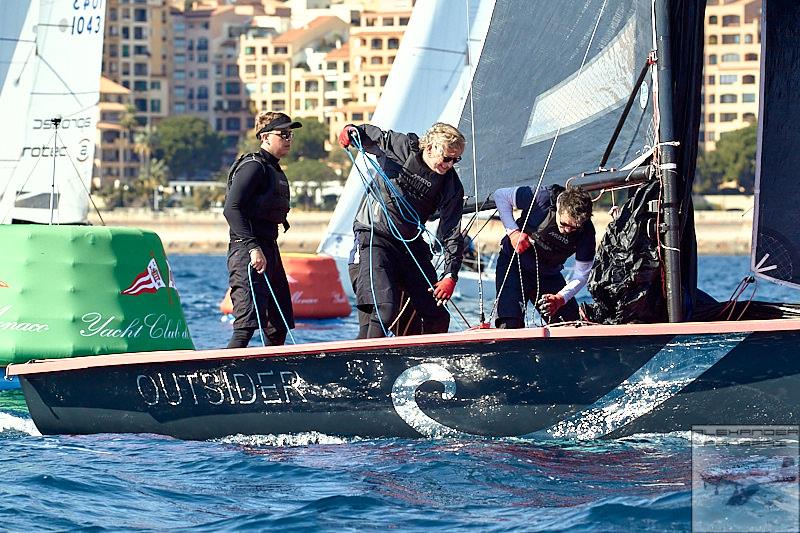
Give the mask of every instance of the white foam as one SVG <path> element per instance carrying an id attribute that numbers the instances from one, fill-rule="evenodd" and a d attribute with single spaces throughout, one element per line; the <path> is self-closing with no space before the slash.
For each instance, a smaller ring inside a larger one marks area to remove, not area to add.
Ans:
<path id="1" fill-rule="evenodd" d="M 0 432 L 11 431 L 23 433 L 33 436 L 41 436 L 41 434 L 36 428 L 32 420 L 25 418 L 15 416 L 5 413 L 0 413 Z"/>
<path id="2" fill-rule="evenodd" d="M 360 439 L 348 439 L 332 436 L 317 432 L 305 432 L 296 434 L 244 435 L 240 434 L 226 437 L 216 440 L 220 442 L 231 444 L 251 446 L 271 446 L 282 447 L 303 446 L 315 444 L 343 444 Z"/>

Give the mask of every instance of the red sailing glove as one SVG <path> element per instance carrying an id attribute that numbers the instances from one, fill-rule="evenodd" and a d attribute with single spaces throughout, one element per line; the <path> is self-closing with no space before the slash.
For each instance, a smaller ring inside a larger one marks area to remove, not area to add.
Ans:
<path id="1" fill-rule="evenodd" d="M 435 284 L 433 290 L 433 295 L 437 301 L 437 305 L 444 305 L 452 296 L 457 282 L 451 277 L 446 277 Z"/>
<path id="2" fill-rule="evenodd" d="M 531 245 L 529 235 L 519 230 L 514 230 L 509 234 L 509 238 L 512 246 L 517 253 L 521 254 L 525 252 Z"/>
<path id="3" fill-rule="evenodd" d="M 338 141 L 341 147 L 346 148 L 351 144 L 351 135 L 357 132 L 357 129 L 352 125 L 346 125 L 339 134 Z"/>
<path id="4" fill-rule="evenodd" d="M 547 318 L 554 316 L 566 302 L 563 296 L 559 294 L 544 294 L 537 303 L 537 306 L 541 314 Z"/>

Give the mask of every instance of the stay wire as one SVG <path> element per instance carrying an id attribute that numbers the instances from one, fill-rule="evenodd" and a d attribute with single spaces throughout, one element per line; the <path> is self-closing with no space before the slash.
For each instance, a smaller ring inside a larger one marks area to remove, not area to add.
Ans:
<path id="1" fill-rule="evenodd" d="M 276 295 L 270 282 L 265 272 L 262 274 L 280 316 L 286 328 L 286 330 L 293 344 L 297 344 Z M 248 276 L 251 294 L 253 299 L 253 304 L 256 312 L 256 316 L 263 347 L 266 347 L 263 331 L 263 326 L 258 308 L 252 277 L 252 270 L 255 270 L 252 264 L 248 264 Z"/>

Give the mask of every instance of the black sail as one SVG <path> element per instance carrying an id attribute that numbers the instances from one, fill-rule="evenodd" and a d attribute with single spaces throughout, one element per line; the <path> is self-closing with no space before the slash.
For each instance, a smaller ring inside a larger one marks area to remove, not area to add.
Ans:
<path id="1" fill-rule="evenodd" d="M 554 2 L 550 0 L 497 0 L 485 45 L 475 72 L 471 96 L 464 108 L 458 128 L 474 143 L 477 175 L 477 196 L 474 191 L 472 146 L 468 146 L 459 172 L 472 205 L 476 196 L 481 203 L 497 188 L 536 184 L 546 165 L 543 184 L 562 183 L 571 176 L 597 169 L 609 141 L 653 45 L 651 2 L 647 0 L 574 0 Z M 606 166 L 621 168 L 651 147 L 653 104 L 651 75 L 647 74 Z"/>
<path id="2" fill-rule="evenodd" d="M 755 192 L 755 205 L 751 268 L 758 276 L 780 284 L 800 287 L 800 213 L 796 200 L 800 194 L 800 181 L 797 176 L 800 160 L 798 125 L 800 121 L 800 77 L 798 73 L 800 65 L 800 4 L 795 0 L 770 0 L 763 3 L 761 59 L 762 68 Z"/>

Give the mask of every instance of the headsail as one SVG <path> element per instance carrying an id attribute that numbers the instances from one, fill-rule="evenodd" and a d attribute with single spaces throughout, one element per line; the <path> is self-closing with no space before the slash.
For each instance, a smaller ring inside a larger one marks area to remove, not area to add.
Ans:
<path id="1" fill-rule="evenodd" d="M 470 106 L 465 106 L 459 126 L 462 131 L 475 130 L 479 204 L 499 187 L 535 184 L 547 163 L 543 184 L 563 182 L 571 176 L 597 169 L 623 109 L 653 46 L 651 0 L 589 0 L 558 2 L 543 0 L 497 0 L 473 84 L 473 104 L 475 119 L 472 125 Z M 617 141 L 607 166 L 620 168 L 651 146 L 653 108 L 650 77 L 648 76 Z M 468 149 L 459 169 L 468 195 L 475 195 L 471 181 L 473 161 Z M 557 142 L 548 162 L 548 155 L 557 136 Z"/>
<path id="2" fill-rule="evenodd" d="M 105 1 L 91 0 L 78 2 L 33 0 L 8 0 L 3 2 L 0 24 L 0 58 L 7 62 L 0 71 L 0 108 L 6 124 L 0 132 L 0 222 L 22 221 L 40 223 L 84 223 L 87 219 L 97 120 L 102 46 L 105 18 Z M 57 131 L 53 119 L 61 119 Z"/>
<path id="3" fill-rule="evenodd" d="M 755 191 L 751 269 L 758 276 L 780 284 L 800 288 L 800 234 L 797 230 L 800 225 L 800 214 L 797 207 L 797 199 L 800 194 L 800 182 L 796 176 L 800 165 L 797 125 L 800 121 L 800 80 L 797 75 L 797 67 L 800 62 L 800 49 L 797 45 L 797 37 L 800 31 L 800 5 L 794 0 L 770 0 L 763 3 L 761 58 L 761 85 Z"/>

